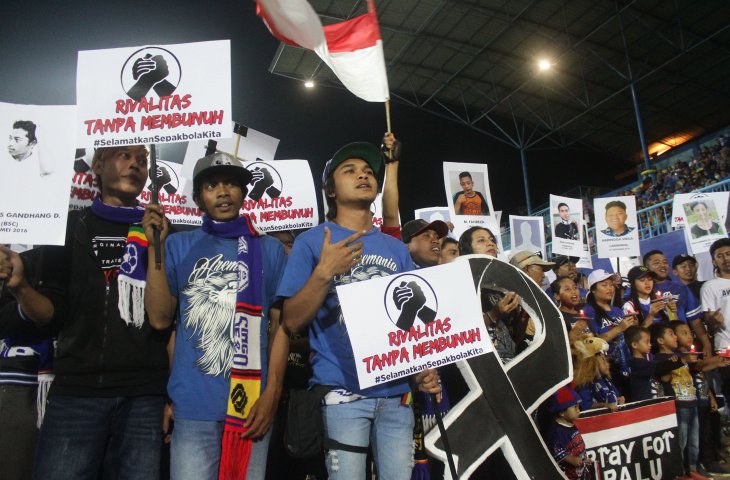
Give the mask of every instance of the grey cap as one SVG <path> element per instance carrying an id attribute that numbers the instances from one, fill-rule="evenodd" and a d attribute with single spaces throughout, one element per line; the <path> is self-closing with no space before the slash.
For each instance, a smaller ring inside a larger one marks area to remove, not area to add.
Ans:
<path id="1" fill-rule="evenodd" d="M 249 184 L 252 178 L 252 173 L 244 167 L 242 163 L 231 155 L 221 152 L 216 152 L 210 155 L 207 155 L 199 159 L 196 163 L 193 174 L 193 181 L 194 187 L 199 187 L 199 183 L 203 175 L 208 175 L 216 173 L 229 173 L 239 180 L 242 188 Z"/>

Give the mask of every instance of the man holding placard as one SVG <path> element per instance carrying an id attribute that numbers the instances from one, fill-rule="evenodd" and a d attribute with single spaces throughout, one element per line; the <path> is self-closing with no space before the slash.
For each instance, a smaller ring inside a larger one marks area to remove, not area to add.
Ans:
<path id="1" fill-rule="evenodd" d="M 239 215 L 252 175 L 239 160 L 225 153 L 215 152 L 198 160 L 193 173 L 193 198 L 204 213 L 202 228 L 174 234 L 167 238 L 168 228 L 161 205 L 148 205 L 143 224 L 149 236 L 157 227 L 166 241 L 161 247 L 164 258 L 160 270 L 156 269 L 151 255 L 147 272 L 148 286 L 145 299 L 150 324 L 156 329 L 165 330 L 175 323 L 176 329 L 173 363 L 168 389 L 175 413 L 176 426 L 173 432 L 171 451 L 171 479 L 214 480 L 218 478 L 242 478 L 264 480 L 270 426 L 280 398 L 289 346 L 288 338 L 278 326 L 278 304 L 273 300 L 286 262 L 286 255 L 280 242 L 255 230 L 249 215 Z M 275 339 L 269 342 L 268 330 L 269 322 Z"/>
<path id="2" fill-rule="evenodd" d="M 295 241 L 278 295 L 284 299 L 283 324 L 288 330 L 297 331 L 309 327 L 313 330 L 310 338 L 314 374 L 311 384 L 332 387 L 324 397 L 323 414 L 327 453 L 326 462 L 330 480 L 363 478 L 368 447 L 372 437 L 377 470 L 382 478 L 407 480 L 411 477 L 413 412 L 403 399 L 410 391 L 408 377 L 366 389 L 360 390 L 352 351 L 335 286 L 408 271 L 414 268 L 407 249 L 403 243 L 382 233 L 372 226 L 370 207 L 378 192 L 376 173 L 384 166 L 379 148 L 363 141 L 343 146 L 324 167 L 323 186 L 328 207 L 328 222 L 300 235 Z M 440 389 L 436 373 L 427 369 L 411 379 L 423 391 L 436 394 Z"/>
<path id="3" fill-rule="evenodd" d="M 34 478 L 57 479 L 96 477 L 100 470 L 113 472 L 118 478 L 159 479 L 161 430 L 168 365 L 167 344 L 169 332 L 153 332 L 146 321 L 143 303 L 147 242 L 140 224 L 144 212 L 136 203 L 147 179 L 147 149 L 143 146 L 97 148 L 91 165 L 102 191 L 91 207 L 69 215 L 65 247 L 46 247 L 41 251 L 46 283 L 54 282 L 63 288 L 55 295 L 38 295 L 26 312 L 29 320 L 39 325 L 50 324 L 59 328 L 54 370 L 56 377 L 51 387 L 36 454 Z"/>

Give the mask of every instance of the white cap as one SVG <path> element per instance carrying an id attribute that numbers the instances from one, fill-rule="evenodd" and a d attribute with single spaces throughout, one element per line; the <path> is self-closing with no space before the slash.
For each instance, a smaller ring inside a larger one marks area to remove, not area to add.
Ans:
<path id="1" fill-rule="evenodd" d="M 588 277 L 588 285 L 589 291 L 593 285 L 609 278 L 614 274 L 605 271 L 602 269 L 598 269 L 591 272 Z"/>

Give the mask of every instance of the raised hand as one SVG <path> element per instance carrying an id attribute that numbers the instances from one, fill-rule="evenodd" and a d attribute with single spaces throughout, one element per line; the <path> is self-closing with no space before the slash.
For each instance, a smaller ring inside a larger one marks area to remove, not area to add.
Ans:
<path id="1" fill-rule="evenodd" d="M 345 273 L 357 264 L 361 260 L 363 248 L 362 242 L 357 242 L 358 239 L 364 235 L 365 231 L 357 232 L 338 242 L 334 243 L 331 242 L 331 232 L 329 228 L 325 226 L 324 231 L 324 235 L 319 262 L 316 268 L 322 273 L 330 278 Z"/>

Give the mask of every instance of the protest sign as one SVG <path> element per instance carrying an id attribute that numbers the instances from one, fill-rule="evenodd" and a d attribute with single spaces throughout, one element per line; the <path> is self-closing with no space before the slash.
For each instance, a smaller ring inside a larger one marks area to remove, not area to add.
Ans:
<path id="1" fill-rule="evenodd" d="M 0 191 L 0 243 L 41 244 L 64 245 L 68 208 L 69 176 L 74 150 L 74 130 L 75 106 L 46 106 L 0 103 L 0 123 L 8 136 L 7 152 L 0 160 L 2 174 L 5 181 Z"/>
<path id="2" fill-rule="evenodd" d="M 207 42 L 83 51 L 78 52 L 77 75 L 77 110 L 76 131 L 77 145 L 84 147 L 118 146 L 151 143 L 163 143 L 224 138 L 230 136 L 231 104 L 230 41 L 224 40 Z"/>
<path id="3" fill-rule="evenodd" d="M 239 124 L 240 138 L 235 136 L 230 138 L 216 139 L 216 151 L 228 153 L 233 156 L 238 142 L 237 156 L 242 162 L 259 160 L 266 161 L 273 161 L 280 140 L 246 126 Z M 204 156 L 208 147 L 208 140 L 188 141 L 187 149 L 184 156 L 182 174 L 186 179 L 192 179 L 195 165 L 198 159 Z M 235 122 L 230 122 L 228 136 L 234 135 Z"/>
<path id="4" fill-rule="evenodd" d="M 491 198 L 487 164 L 479 164 L 444 162 L 443 169 L 445 188 L 449 208 L 454 216 L 463 217 L 462 221 L 468 224 L 472 220 L 474 225 L 478 225 L 481 218 L 495 214 Z"/>
<path id="5" fill-rule="evenodd" d="M 635 196 L 622 196 L 620 197 L 613 197 L 595 198 L 594 205 L 598 258 L 629 257 L 640 255 L 639 240 L 639 231 L 637 227 Z"/>
<path id="6" fill-rule="evenodd" d="M 456 262 L 406 273 L 338 286 L 337 292 L 354 354 L 360 388 L 366 388 L 411 375 L 427 368 L 433 368 L 480 355 L 493 350 L 484 324 L 479 297 L 475 292 L 469 262 Z M 351 275 L 357 275 L 356 266 Z"/>
<path id="7" fill-rule="evenodd" d="M 652 480 L 669 479 L 683 475 L 682 459 L 679 440 L 675 403 L 673 399 L 664 398 L 631 403 L 622 406 L 618 412 L 608 413 L 605 409 L 585 412 L 575 422 L 586 446 L 586 456 L 595 463 L 598 476 L 597 480 Z"/>
<path id="8" fill-rule="evenodd" d="M 447 223 L 451 221 L 451 210 L 447 207 L 431 207 L 427 208 L 423 208 L 414 210 L 414 219 L 422 219 L 430 223 L 437 220 L 443 221 Z"/>
<path id="9" fill-rule="evenodd" d="M 592 257 L 591 255 L 589 242 L 590 238 L 588 235 L 587 228 L 586 224 L 584 222 L 583 227 L 583 254 L 580 258 L 576 265 L 577 268 L 593 269 Z"/>
<path id="10" fill-rule="evenodd" d="M 511 251 L 512 255 L 519 251 L 540 252 L 541 258 L 546 259 L 544 228 L 544 222 L 542 217 L 517 216 L 509 215 L 510 229 L 510 237 Z"/>
<path id="11" fill-rule="evenodd" d="M 727 237 L 727 232 L 725 226 L 728 192 L 718 192 L 710 194 L 698 193 L 700 194 L 679 195 L 675 197 L 673 208 L 673 220 L 685 230 L 687 245 L 693 254 L 707 252 L 714 241 Z"/>
<path id="12" fill-rule="evenodd" d="M 306 160 L 279 160 L 272 162 L 257 161 L 244 163 L 244 166 L 252 172 L 253 178 L 248 187 L 248 191 L 243 203 L 243 212 L 248 213 L 258 228 L 263 231 L 273 231 L 291 229 L 304 229 L 313 227 L 318 224 L 319 218 L 315 191 L 309 164 Z"/>
<path id="13" fill-rule="evenodd" d="M 730 192 L 726 191 L 722 192 L 682 193 L 675 194 L 673 198 L 671 225 L 674 229 L 686 227 L 687 213 L 683 207 L 691 201 L 698 201 L 711 200 L 714 204 L 720 223 L 724 225 L 727 214 L 728 200 L 730 196 Z"/>
<path id="14" fill-rule="evenodd" d="M 582 200 L 580 199 L 566 197 L 555 195 L 550 195 L 550 214 L 552 238 L 552 253 L 555 255 L 565 255 L 579 257 L 583 256 Z"/>

